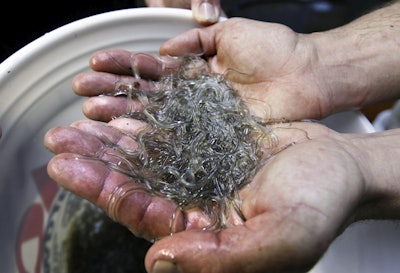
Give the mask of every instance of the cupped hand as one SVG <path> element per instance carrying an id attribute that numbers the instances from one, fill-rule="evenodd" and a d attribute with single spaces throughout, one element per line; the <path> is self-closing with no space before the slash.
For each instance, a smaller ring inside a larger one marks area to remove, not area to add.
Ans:
<path id="1" fill-rule="evenodd" d="M 193 14 L 194 19 L 201 25 L 210 25 L 218 22 L 220 15 L 225 13 L 221 10 L 220 1 L 218 0 L 177 0 L 179 1 L 173 0 L 145 0 L 147 6 L 152 7 L 165 7 L 180 8 L 191 9 Z"/>
<path id="2" fill-rule="evenodd" d="M 319 73 L 318 66 L 318 53 L 315 44 L 309 35 L 299 34 L 284 25 L 257 21 L 240 18 L 233 18 L 206 28 L 192 29 L 168 41 L 161 46 L 160 55 L 180 56 L 190 53 L 202 54 L 207 57 L 213 72 L 224 73 L 227 77 L 241 93 L 243 97 L 249 97 L 263 102 L 267 107 L 266 113 L 273 119 L 282 119 L 297 120 L 307 118 L 314 118 L 318 119 L 332 113 L 332 106 L 328 87 Z"/>
<path id="3" fill-rule="evenodd" d="M 169 200 L 158 197 L 142 190 L 140 185 L 121 173 L 112 170 L 104 161 L 114 161 L 113 155 L 116 146 L 134 149 L 136 143 L 128 134 L 135 134 L 144 124 L 135 120 L 120 118 L 106 124 L 94 121 L 84 121 L 76 122 L 70 126 L 53 128 L 45 135 L 45 144 L 56 156 L 48 163 L 48 171 L 51 177 L 62 186 L 99 206 L 115 219 L 125 225 L 136 235 L 150 239 L 158 238 L 147 254 L 145 263 L 148 272 L 211 272 L 215 273 L 236 272 L 306 272 L 315 264 L 334 239 L 349 222 L 358 204 L 364 183 L 357 161 L 357 154 L 349 139 L 352 135 L 343 135 L 333 131 L 322 125 L 306 122 L 274 125 L 273 132 L 280 141 L 278 146 L 283 149 L 270 159 L 257 174 L 252 182 L 239 191 L 242 202 L 242 212 L 246 221 L 240 224 L 233 224 L 220 231 L 201 230 L 209 221 L 205 215 L 197 211 L 177 213 L 177 205 Z M 114 207 L 110 210 L 110 201 Z"/>
<path id="4" fill-rule="evenodd" d="M 168 41 L 161 46 L 160 52 L 165 61 L 155 61 L 148 58 L 139 62 L 137 68 L 143 78 L 156 79 L 165 65 L 168 56 L 182 56 L 190 54 L 204 55 L 207 59 L 213 72 L 223 74 L 240 93 L 242 97 L 252 101 L 258 101 L 258 107 L 252 106 L 254 111 L 268 120 L 283 120 L 318 119 L 334 112 L 335 108 L 329 88 L 320 75 L 316 66 L 318 62 L 317 54 L 313 45 L 305 35 L 300 35 L 283 25 L 260 22 L 244 19 L 231 19 L 205 28 L 193 29 Z M 118 80 L 133 81 L 132 70 L 132 56 L 137 53 L 112 49 L 97 52 L 91 57 L 90 66 L 95 72 L 84 73 L 77 76 L 73 82 L 73 88 L 77 94 L 90 97 L 113 91 Z M 126 111 L 125 101 L 107 97 L 98 97 L 89 100 L 84 106 L 84 113 L 92 119 L 108 121 L 111 117 Z"/>

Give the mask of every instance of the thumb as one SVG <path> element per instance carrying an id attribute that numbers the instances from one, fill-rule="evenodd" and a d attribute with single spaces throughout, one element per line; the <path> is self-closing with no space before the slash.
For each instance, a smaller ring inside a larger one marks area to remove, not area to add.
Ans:
<path id="1" fill-rule="evenodd" d="M 308 231 L 299 229 L 295 233 L 292 228 L 288 228 L 281 216 L 271 215 L 271 218 L 261 220 L 258 216 L 246 223 L 218 231 L 188 230 L 179 232 L 155 242 L 147 253 L 145 261 L 146 269 L 152 273 L 195 273 L 204 272 L 221 273 L 240 272 L 244 273 L 267 272 L 308 272 L 316 263 L 326 248 L 321 246 L 321 242 Z"/>
<path id="2" fill-rule="evenodd" d="M 240 232 L 233 236 L 227 229 L 218 233 L 211 231 L 191 230 L 177 233 L 171 236 L 162 239 L 153 244 L 147 254 L 145 263 L 148 272 L 157 273 L 172 273 L 179 272 L 183 273 L 206 272 L 216 272 L 220 273 L 227 272 L 248 272 L 241 263 L 245 259 L 237 257 L 242 253 L 249 251 L 244 247 L 236 247 L 244 243 L 244 236 L 237 236 Z"/>
<path id="3" fill-rule="evenodd" d="M 200 24 L 205 26 L 213 24 L 217 22 L 218 22 L 221 12 L 220 1 L 216 0 L 192 0 L 191 3 L 191 7 L 193 14 L 194 19 Z"/>
<path id="4" fill-rule="evenodd" d="M 204 55 L 208 56 L 216 54 L 217 50 L 216 34 L 220 28 L 220 25 L 224 23 L 224 22 L 207 27 L 203 28 L 197 28 L 189 30 L 167 41 L 161 45 L 160 50 L 160 55 L 181 56 L 187 54 L 195 54 Z"/>

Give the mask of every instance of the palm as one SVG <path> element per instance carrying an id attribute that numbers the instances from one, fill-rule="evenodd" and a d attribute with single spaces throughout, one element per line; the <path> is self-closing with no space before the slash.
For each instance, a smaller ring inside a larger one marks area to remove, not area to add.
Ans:
<path id="1" fill-rule="evenodd" d="M 225 74 L 232 84 L 241 94 L 244 99 L 251 100 L 251 106 L 256 114 L 262 116 L 268 120 L 294 120 L 306 118 L 319 118 L 328 114 L 329 108 L 324 95 L 324 83 L 315 82 L 312 66 L 315 58 L 312 47 L 304 42 L 301 35 L 295 33 L 283 25 L 262 23 L 254 21 L 242 22 L 243 19 L 231 19 L 223 23 L 214 25 L 208 28 L 192 30 L 165 43 L 160 50 L 161 54 L 176 56 L 197 53 L 203 54 L 208 58 L 212 72 Z M 138 54 L 122 50 L 106 50 L 95 53 L 91 60 L 91 66 L 96 72 L 83 73 L 74 79 L 73 88 L 77 94 L 90 97 L 105 93 L 115 92 L 115 81 L 134 81 L 131 65 L 132 54 Z M 84 112 L 91 119 L 108 121 L 113 117 L 126 111 L 126 101 L 119 98 L 101 97 L 95 97 L 88 100 L 84 106 Z M 157 79 L 161 72 L 162 62 L 156 62 L 142 57 L 137 68 L 143 78 Z"/>
<path id="2" fill-rule="evenodd" d="M 161 54 L 177 56 L 193 52 L 203 54 L 208 57 L 211 68 L 214 72 L 226 74 L 228 78 L 241 93 L 243 97 L 253 98 L 261 101 L 269 108 L 265 113 L 274 119 L 287 118 L 285 119 L 320 118 L 326 115 L 328 110 L 324 97 L 324 83 L 316 82 L 313 67 L 316 58 L 313 46 L 300 34 L 294 32 L 286 26 L 236 18 L 214 25 L 209 28 L 192 30 L 168 41 L 160 49 Z"/>
<path id="3" fill-rule="evenodd" d="M 168 200 L 156 197 L 142 191 L 134 191 L 122 198 L 115 217 L 137 235 L 150 239 L 165 237 L 153 245 L 147 256 L 148 267 L 155 258 L 165 255 L 163 249 L 174 244 L 174 259 L 191 268 L 201 268 L 205 266 L 202 262 L 215 265 L 214 272 L 231 272 L 240 268 L 242 272 L 257 272 L 261 269 L 288 267 L 280 263 L 279 255 L 290 255 L 293 262 L 290 266 L 308 267 L 322 254 L 339 230 L 348 216 L 343 213 L 352 208 L 358 184 L 346 185 L 341 178 L 348 176 L 350 170 L 357 170 L 349 162 L 337 143 L 342 141 L 339 135 L 321 125 L 309 123 L 295 123 L 286 126 L 280 125 L 275 131 L 283 148 L 294 142 L 300 143 L 289 147 L 280 152 L 263 167 L 252 182 L 239 193 L 243 201 L 242 210 L 246 220 L 243 224 L 232 225 L 218 233 L 198 230 L 209 220 L 197 211 L 176 215 L 177 205 Z M 76 122 L 72 127 L 60 127 L 50 130 L 45 138 L 45 145 L 57 155 L 48 165 L 49 174 L 61 185 L 94 203 L 110 213 L 107 206 L 114 191 L 127 183 L 134 183 L 127 177 L 111 170 L 97 159 L 99 147 L 103 146 L 106 140 L 115 144 L 132 146 L 132 139 L 126 137 L 120 130 L 134 133 L 142 125 L 133 120 L 114 119 L 110 124 L 118 129 L 93 121 Z M 249 256 L 254 264 L 249 268 L 241 263 L 244 259 Z M 166 237 L 171 231 L 171 218 L 175 214 L 173 230 L 178 233 Z M 323 161 L 319 156 L 319 149 L 325 149 Z M 193 260 L 194 254 L 205 258 Z M 315 170 L 315 162 L 320 165 Z M 230 249 L 229 254 L 223 249 Z"/>
<path id="4" fill-rule="evenodd" d="M 352 211 L 358 190 L 356 181 L 353 185 L 346 184 L 349 169 L 348 162 L 343 160 L 341 152 L 336 153 L 338 146 L 329 144 L 330 140 L 322 139 L 293 146 L 281 152 L 260 171 L 254 181 L 240 193 L 243 199 L 242 211 L 247 220 L 241 225 L 232 226 L 218 233 L 189 231 L 178 233 L 171 237 L 167 237 L 156 243 L 150 250 L 147 256 L 148 267 L 156 259 L 166 258 L 163 254 L 163 249 L 170 249 L 174 244 L 174 260 L 188 272 L 200 272 L 200 268 L 208 272 L 307 272 L 314 265 L 327 249 L 329 245 L 348 223 L 347 211 Z M 326 149 L 323 160 L 318 155 L 319 149 Z M 332 162 L 344 162 L 337 165 L 332 169 Z M 314 169 L 317 163 L 318 170 Z"/>

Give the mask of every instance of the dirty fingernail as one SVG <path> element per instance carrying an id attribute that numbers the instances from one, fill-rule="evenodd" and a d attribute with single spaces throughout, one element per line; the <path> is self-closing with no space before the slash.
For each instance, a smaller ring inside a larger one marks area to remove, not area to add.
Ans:
<path id="1" fill-rule="evenodd" d="M 164 260 L 157 260 L 154 265 L 152 271 L 152 273 L 179 273 L 179 272 L 176 266 L 173 262 Z"/>
<path id="2" fill-rule="evenodd" d="M 199 6 L 197 10 L 197 14 L 199 18 L 201 21 L 210 22 L 216 22 L 218 19 L 219 14 L 218 13 L 217 7 L 213 5 L 208 2 L 202 2 Z"/>

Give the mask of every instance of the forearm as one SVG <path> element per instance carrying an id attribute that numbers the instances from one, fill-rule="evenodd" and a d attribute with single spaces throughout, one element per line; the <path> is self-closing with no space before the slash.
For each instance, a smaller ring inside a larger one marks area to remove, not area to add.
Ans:
<path id="1" fill-rule="evenodd" d="M 332 112 L 354 108 L 359 108 L 371 104 L 400 97 L 400 1 L 396 1 L 391 4 L 361 17 L 347 25 L 325 32 L 310 34 L 311 39 L 315 45 L 317 57 L 315 72 L 323 80 L 323 84 L 329 95 L 329 99 L 327 107 L 331 107 Z"/>
<path id="2" fill-rule="evenodd" d="M 363 197 L 360 205 L 355 215 L 355 220 L 366 219 L 400 219 L 400 167 L 399 163 L 400 147 L 400 129 L 394 129 L 377 133 L 369 134 L 353 135 L 350 142 L 352 146 L 348 149 L 355 157 L 355 159 L 358 163 L 365 182 Z M 353 152 L 352 148 L 355 148 L 356 152 Z"/>

